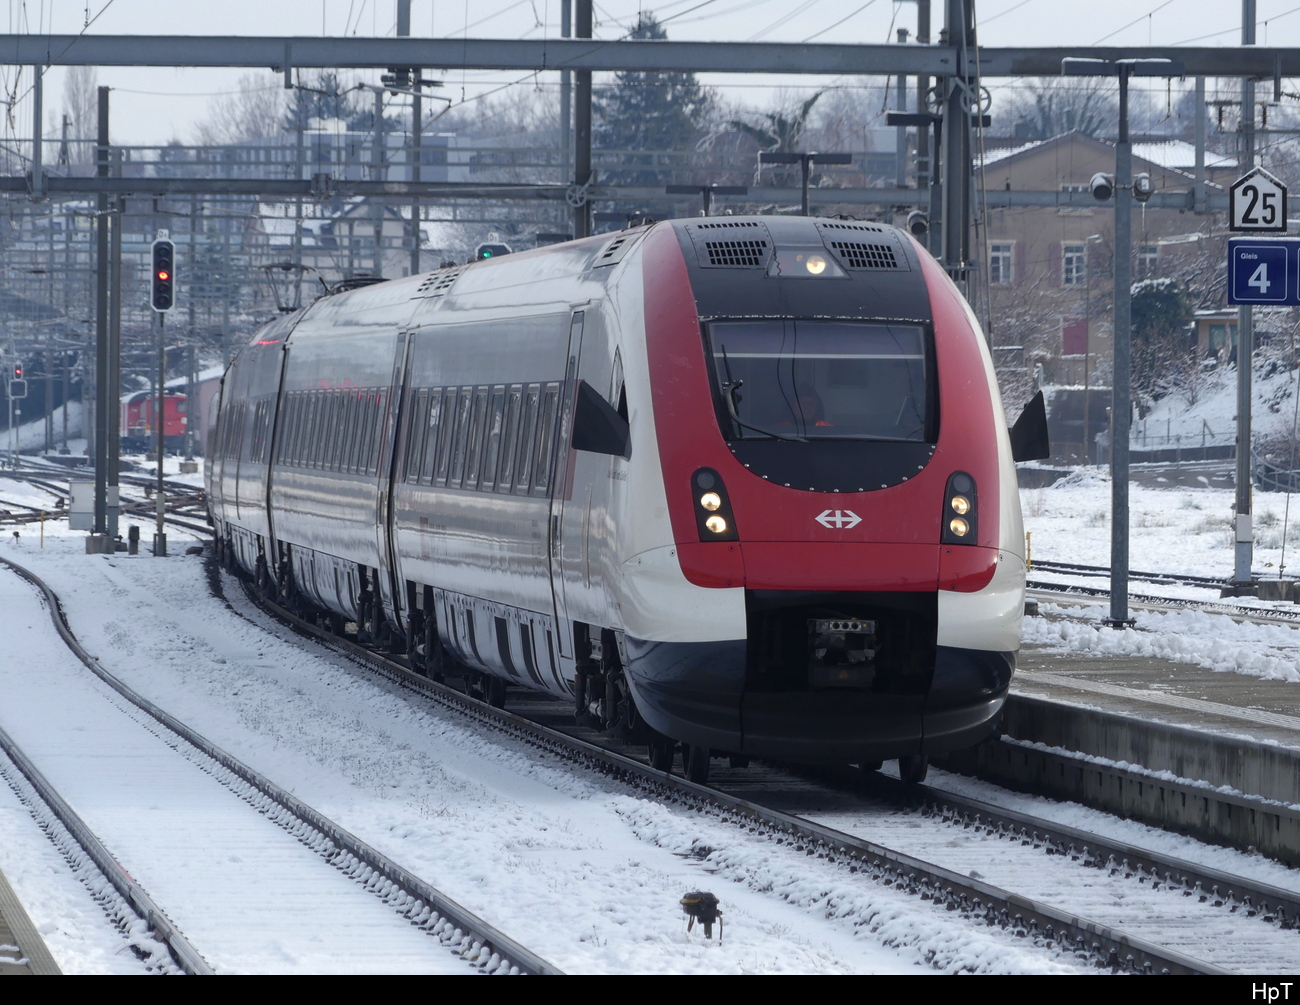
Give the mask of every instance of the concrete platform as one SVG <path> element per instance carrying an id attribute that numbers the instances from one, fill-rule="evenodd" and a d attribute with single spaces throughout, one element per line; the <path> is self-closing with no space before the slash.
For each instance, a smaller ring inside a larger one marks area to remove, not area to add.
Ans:
<path id="1" fill-rule="evenodd" d="M 1229 736 L 1235 736 L 1300 749 L 1300 684 L 1209 670 L 1160 659 L 1095 656 L 1026 647 L 1021 651 L 1011 693 L 1090 706 L 1098 709 Z"/>
<path id="2" fill-rule="evenodd" d="M 1250 849 L 1300 868 L 1300 685 L 1208 670 L 1162 659 L 1097 656 L 1026 647 L 1022 652 L 1002 720 L 1003 738 L 935 761 L 942 766 L 1014 789 L 1080 803 L 1124 817 L 1244 850 Z"/>

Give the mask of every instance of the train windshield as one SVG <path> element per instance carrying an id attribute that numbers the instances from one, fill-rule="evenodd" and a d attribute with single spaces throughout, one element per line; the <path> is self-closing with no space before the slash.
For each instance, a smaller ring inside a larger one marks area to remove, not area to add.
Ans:
<path id="1" fill-rule="evenodd" d="M 859 440 L 934 443 L 926 332 L 921 326 L 880 322 L 763 319 L 710 322 L 706 331 L 719 404 L 719 417 L 729 440 Z"/>

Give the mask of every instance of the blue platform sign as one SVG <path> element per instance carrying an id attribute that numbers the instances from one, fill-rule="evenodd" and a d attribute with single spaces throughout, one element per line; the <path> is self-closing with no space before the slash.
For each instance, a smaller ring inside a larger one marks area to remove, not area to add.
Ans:
<path id="1" fill-rule="evenodd" d="M 1276 239 L 1243 238 L 1229 240 L 1228 259 L 1228 303 L 1232 305 L 1255 305 L 1300 306 L 1300 239 Z"/>

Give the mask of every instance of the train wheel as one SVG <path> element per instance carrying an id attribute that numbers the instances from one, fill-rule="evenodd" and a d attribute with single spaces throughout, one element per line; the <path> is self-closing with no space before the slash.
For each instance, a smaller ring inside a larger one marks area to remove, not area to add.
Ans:
<path id="1" fill-rule="evenodd" d="M 506 699 L 506 681 L 502 678 L 488 675 L 485 681 L 485 702 L 493 708 L 504 708 Z"/>
<path id="2" fill-rule="evenodd" d="M 694 744 L 683 744 L 684 775 L 688 780 L 701 784 L 707 783 L 710 763 L 710 747 Z"/>
<path id="3" fill-rule="evenodd" d="M 648 758 L 651 767 L 658 771 L 672 772 L 676 748 L 676 742 L 670 738 L 656 732 L 652 732 L 648 740 Z"/>
<path id="4" fill-rule="evenodd" d="M 904 785 L 915 785 L 921 783 L 925 778 L 928 772 L 928 755 L 911 755 L 898 758 L 899 776 Z"/>

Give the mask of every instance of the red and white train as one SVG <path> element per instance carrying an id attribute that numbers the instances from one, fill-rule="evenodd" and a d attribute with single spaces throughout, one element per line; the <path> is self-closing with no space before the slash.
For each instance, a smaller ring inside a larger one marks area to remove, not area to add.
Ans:
<path id="1" fill-rule="evenodd" d="M 906 775 L 923 775 L 927 755 L 973 745 L 994 732 L 1018 651 L 1026 574 L 1013 456 L 989 354 L 972 312 L 940 266 L 905 233 L 883 224 L 788 217 L 731 217 L 670 221 L 331 295 L 258 331 L 227 371 L 208 450 L 208 497 L 222 555 L 299 608 L 405 652 L 428 675 L 462 674 L 491 701 L 502 701 L 507 682 L 571 699 L 580 717 L 645 736 L 653 764 L 668 768 L 680 741 L 688 776 L 703 780 L 711 755 L 868 763 L 898 757 Z"/>

